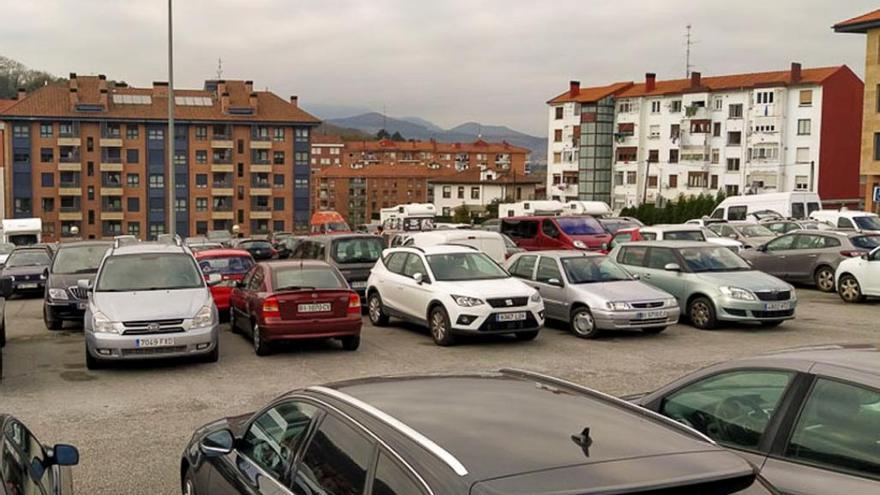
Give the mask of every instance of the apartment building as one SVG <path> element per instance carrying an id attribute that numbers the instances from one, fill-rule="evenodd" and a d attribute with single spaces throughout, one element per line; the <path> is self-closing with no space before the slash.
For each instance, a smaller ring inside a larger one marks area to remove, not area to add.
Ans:
<path id="1" fill-rule="evenodd" d="M 543 179 L 506 172 L 499 172 L 488 170 L 471 169 L 463 172 L 432 178 L 429 186 L 433 191 L 433 202 L 440 216 L 452 216 L 456 208 L 465 205 L 471 214 L 477 216 L 483 216 L 488 212 L 487 207 L 494 201 L 501 202 L 534 200 L 537 187 Z"/>
<path id="2" fill-rule="evenodd" d="M 344 153 L 345 144 L 340 136 L 313 133 L 311 137 L 311 164 L 312 168 L 318 168 L 330 166 L 340 166 L 342 163 L 342 157 Z"/>
<path id="3" fill-rule="evenodd" d="M 567 93 L 551 100 L 551 118 L 561 113 L 563 123 L 551 120 L 551 150 L 578 149 L 577 188 L 579 198 L 607 201 L 616 208 L 677 198 L 681 195 L 712 194 L 722 191 L 731 194 L 802 190 L 818 192 L 829 205 L 858 202 L 858 140 L 860 120 L 854 110 L 861 108 L 863 84 L 847 66 L 805 69 L 795 62 L 789 70 L 710 77 L 695 73 L 688 79 L 659 81 L 653 73 L 647 73 L 643 82 L 582 89 L 574 82 Z M 554 199 L 571 199 L 555 186 L 557 174 L 573 184 L 572 170 L 564 155 L 561 165 L 551 159 L 547 195 Z M 571 113 L 580 112 L 580 129 L 573 129 L 569 146 L 566 125 L 566 105 L 572 106 Z M 587 125 L 596 130 L 594 134 L 584 134 Z"/>
<path id="4" fill-rule="evenodd" d="M 862 114 L 860 169 L 862 179 L 862 195 L 867 211 L 880 211 L 880 9 L 840 22 L 833 26 L 834 32 L 864 34 L 866 40 L 865 63 L 865 78 Z"/>
<path id="5" fill-rule="evenodd" d="M 343 165 L 360 165 L 367 166 L 378 163 L 395 164 L 417 164 L 433 170 L 444 170 L 448 172 L 463 171 L 472 168 L 500 171 L 515 171 L 521 175 L 526 175 L 526 165 L 529 149 L 512 145 L 506 142 L 492 143 L 479 139 L 472 143 L 443 143 L 432 140 L 428 141 L 395 141 L 384 139 L 377 141 L 349 141 L 345 143 L 342 158 Z"/>
<path id="6" fill-rule="evenodd" d="M 2 170 L 6 162 L 5 142 L 6 126 L 4 122 L 0 121 L 0 170 Z M 5 178 L 4 174 L 0 174 L 0 219 L 6 218 L 5 199 Z M 0 99 L 0 113 L 1 113 L 17 102 L 13 99 Z"/>
<path id="7" fill-rule="evenodd" d="M 82 238 L 102 238 L 126 233 L 150 239 L 166 231 L 167 190 L 165 186 L 167 150 L 172 145 L 167 132 L 168 84 L 156 81 L 149 89 L 109 85 L 105 76 L 70 76 L 68 81 L 45 86 L 29 94 L 20 94 L 17 102 L 0 112 L 0 119 L 6 127 L 5 208 L 14 218 L 41 216 L 46 241 L 70 235 L 74 225 Z M 228 229 L 237 224 L 245 235 L 295 229 L 307 231 L 310 211 L 309 198 L 310 133 L 320 121 L 298 107 L 295 95 L 287 101 L 270 92 L 254 90 L 252 81 L 210 80 L 200 89 L 175 89 L 175 119 L 174 154 L 176 231 L 182 236 L 197 235 L 213 229 Z"/>

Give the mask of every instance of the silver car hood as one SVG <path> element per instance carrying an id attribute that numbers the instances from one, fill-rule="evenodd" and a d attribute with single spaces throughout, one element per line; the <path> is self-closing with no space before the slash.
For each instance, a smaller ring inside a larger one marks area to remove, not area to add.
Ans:
<path id="1" fill-rule="evenodd" d="M 166 290 L 123 292 L 96 292 L 92 293 L 93 310 L 100 311 L 112 321 L 138 321 L 164 319 L 192 318 L 202 306 L 211 303 L 211 296 L 209 291 L 204 287 L 191 289 Z"/>
<path id="2" fill-rule="evenodd" d="M 572 288 L 580 293 L 608 301 L 620 301 L 629 302 L 654 300 L 671 298 L 672 296 L 664 291 L 637 280 L 621 281 L 579 284 L 572 284 Z"/>
<path id="3" fill-rule="evenodd" d="M 732 286 L 752 290 L 788 290 L 792 287 L 787 283 L 775 277 L 760 271 L 754 270 L 749 271 L 727 272 L 707 272 L 695 274 L 704 282 L 718 286 Z"/>

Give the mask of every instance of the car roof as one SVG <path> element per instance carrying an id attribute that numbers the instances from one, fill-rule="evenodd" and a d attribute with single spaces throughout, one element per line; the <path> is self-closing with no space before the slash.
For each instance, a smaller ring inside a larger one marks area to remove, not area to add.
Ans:
<path id="1" fill-rule="evenodd" d="M 188 253 L 187 249 L 174 243 L 152 242 L 143 242 L 135 244 L 125 245 L 112 249 L 108 252 L 108 256 L 122 255 L 127 254 L 156 253 Z"/>
<path id="2" fill-rule="evenodd" d="M 706 242 L 694 241 L 664 240 L 662 241 L 636 241 L 623 244 L 618 247 L 641 246 L 648 247 L 652 246 L 657 247 L 682 248 L 693 248 L 716 247 L 725 247 L 717 244 Z"/>
<path id="3" fill-rule="evenodd" d="M 805 362 L 848 368 L 869 373 L 880 376 L 880 344 L 828 344 L 824 345 L 804 346 L 772 351 L 758 356 L 741 359 L 751 361 L 764 361 L 782 363 L 793 361 Z"/>
<path id="4" fill-rule="evenodd" d="M 315 235 L 309 236 L 304 236 L 304 240 L 320 242 L 327 242 L 340 239 L 359 238 L 371 238 L 382 239 L 382 237 L 380 236 L 368 233 L 350 232 L 342 232 L 344 233 Z M 402 234 L 410 234 L 407 232 L 402 232 Z"/>
<path id="5" fill-rule="evenodd" d="M 698 224 L 660 224 L 647 227 L 641 227 L 641 231 L 647 232 L 656 231 L 700 231 L 703 227 Z"/>
<path id="6" fill-rule="evenodd" d="M 604 256 L 602 253 L 579 250 L 548 250 L 544 251 L 528 251 L 516 253 L 513 255 L 519 257 L 527 255 L 537 255 L 559 259 L 563 258 L 580 257 L 600 257 Z"/>
<path id="7" fill-rule="evenodd" d="M 266 266 L 273 270 L 281 268 L 296 267 L 310 268 L 319 267 L 333 268 L 331 265 L 321 260 L 311 259 L 299 259 L 295 260 L 269 260 L 261 262 L 258 264 Z"/>
<path id="8" fill-rule="evenodd" d="M 393 251 L 401 250 L 410 251 L 419 251 L 427 255 L 436 254 L 459 253 L 470 253 L 481 252 L 472 247 L 452 244 L 440 244 L 436 245 L 420 247 L 416 246 L 401 246 L 390 248 Z"/>
<path id="9" fill-rule="evenodd" d="M 248 251 L 239 249 L 229 248 L 219 248 L 215 249 L 209 249 L 200 251 L 193 253 L 196 259 L 239 256 L 246 257 L 250 257 L 251 255 Z"/>
<path id="10" fill-rule="evenodd" d="M 109 247 L 113 246 L 114 242 L 113 241 L 95 240 L 85 240 L 83 241 L 77 241 L 60 243 L 58 247 L 59 250 L 67 248 L 85 246 L 105 246 Z"/>

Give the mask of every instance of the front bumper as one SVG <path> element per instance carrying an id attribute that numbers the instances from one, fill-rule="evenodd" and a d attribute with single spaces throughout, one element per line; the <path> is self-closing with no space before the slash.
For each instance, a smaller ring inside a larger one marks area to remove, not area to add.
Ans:
<path id="1" fill-rule="evenodd" d="M 723 321 L 740 321 L 749 322 L 782 321 L 794 318 L 798 299 L 790 299 L 786 301 L 746 301 L 730 298 L 726 296 L 719 296 L 714 302 L 717 314 L 717 319 Z"/>
<path id="2" fill-rule="evenodd" d="M 530 301 L 528 305 L 516 307 L 494 308 L 486 304 L 474 307 L 469 307 L 447 306 L 452 332 L 463 334 L 506 334 L 538 330 L 544 325 L 545 319 L 543 303 L 534 303 Z M 525 319 L 506 321 L 499 320 L 499 315 L 513 314 L 516 313 L 525 313 Z"/>
<path id="3" fill-rule="evenodd" d="M 87 301 L 81 301 L 74 299 L 66 301 L 50 300 L 45 303 L 52 316 L 56 319 L 82 322 L 84 315 Z"/>
<path id="4" fill-rule="evenodd" d="M 85 332 L 87 352 L 94 357 L 103 360 L 113 360 L 117 361 L 128 360 L 174 358 L 202 355 L 212 352 L 218 344 L 219 324 L 212 326 L 171 333 L 141 334 L 134 335 L 126 334 L 95 333 L 90 329 Z M 160 346 L 152 347 L 141 346 L 140 341 L 147 339 L 167 339 L 172 339 L 171 343 Z"/>
<path id="5" fill-rule="evenodd" d="M 596 309 L 592 310 L 594 320 L 597 329 L 604 330 L 663 327 L 677 323 L 680 316 L 680 309 L 677 305 L 670 307 L 665 307 L 654 309 L 637 309 L 631 310 L 615 311 Z"/>

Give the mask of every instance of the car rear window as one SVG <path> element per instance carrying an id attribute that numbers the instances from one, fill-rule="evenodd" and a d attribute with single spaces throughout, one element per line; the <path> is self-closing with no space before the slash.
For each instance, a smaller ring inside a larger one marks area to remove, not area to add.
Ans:
<path id="1" fill-rule="evenodd" d="M 673 231 L 665 232 L 664 236 L 664 240 L 693 241 L 705 242 L 706 238 L 701 230 L 689 230 L 687 231 Z"/>
<path id="2" fill-rule="evenodd" d="M 219 273 L 222 275 L 234 275 L 246 273 L 252 267 L 254 263 L 249 256 L 226 256 L 224 257 L 218 257 L 206 258 L 198 260 L 199 266 L 203 274 Z"/>
<path id="3" fill-rule="evenodd" d="M 851 238 L 851 243 L 856 247 L 862 249 L 870 250 L 880 246 L 880 235 L 866 235 L 864 236 L 857 236 Z"/>
<path id="4" fill-rule="evenodd" d="M 321 289 L 330 289 L 347 288 L 347 283 L 331 267 L 307 267 L 303 268 L 298 265 L 293 266 L 276 268 L 273 277 L 273 289 L 277 291 L 282 290 L 293 290 L 306 288 Z"/>
<path id="5" fill-rule="evenodd" d="M 375 263 L 381 255 L 384 246 L 382 240 L 377 237 L 356 237 L 354 238 L 340 239 L 333 242 L 331 253 L 333 260 L 337 263 L 342 264 L 365 263 Z"/>

